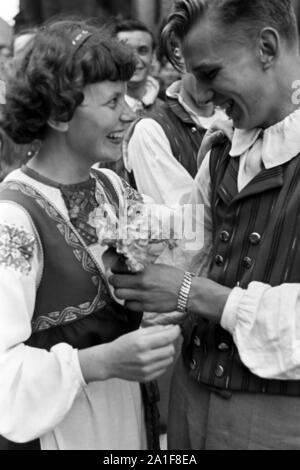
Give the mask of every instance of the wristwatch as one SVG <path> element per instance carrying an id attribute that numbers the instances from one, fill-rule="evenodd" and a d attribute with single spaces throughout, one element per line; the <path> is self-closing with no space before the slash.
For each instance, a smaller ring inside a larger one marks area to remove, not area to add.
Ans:
<path id="1" fill-rule="evenodd" d="M 195 277 L 195 273 L 185 272 L 184 278 L 181 284 L 180 290 L 179 291 L 176 310 L 181 313 L 187 313 L 187 306 L 191 287 L 192 283 L 193 277 Z"/>

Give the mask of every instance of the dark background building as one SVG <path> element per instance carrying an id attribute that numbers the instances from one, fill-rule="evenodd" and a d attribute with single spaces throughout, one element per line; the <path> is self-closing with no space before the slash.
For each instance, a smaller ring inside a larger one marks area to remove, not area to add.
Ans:
<path id="1" fill-rule="evenodd" d="M 25 28 L 41 24 L 52 16 L 65 13 L 80 14 L 87 16 L 104 16 L 102 15 L 113 16 L 134 17 L 139 18 L 148 24 L 152 29 L 158 27 L 163 16 L 168 13 L 172 0 L 20 0 L 20 12 L 16 18 L 16 31 Z"/>
<path id="2" fill-rule="evenodd" d="M 170 10 L 173 0 L 20 0 L 20 12 L 16 18 L 16 31 L 32 26 L 39 25 L 52 16 L 63 13 L 77 13 L 89 16 L 115 16 L 120 15 L 126 17 L 134 17 L 139 18 L 147 24 L 152 30 L 157 30 L 163 18 L 167 16 Z M 300 32 L 300 0 L 293 0 L 298 19 L 299 30 Z"/>

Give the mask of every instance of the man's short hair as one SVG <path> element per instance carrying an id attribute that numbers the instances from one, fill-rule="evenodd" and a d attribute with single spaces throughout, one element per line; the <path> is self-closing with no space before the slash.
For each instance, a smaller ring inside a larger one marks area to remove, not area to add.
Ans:
<path id="1" fill-rule="evenodd" d="M 181 42 L 198 20 L 206 15 L 213 20 L 218 22 L 226 26 L 240 26 L 243 31 L 250 36 L 256 34 L 258 30 L 268 26 L 272 27 L 278 31 L 281 36 L 290 44 L 297 44 L 298 36 L 297 23 L 292 0 L 175 0 L 173 10 L 168 19 L 168 22 L 162 34 L 162 39 L 166 55 L 172 64 L 178 67 L 178 63 L 171 47 L 171 38 L 177 37 Z"/>
<path id="2" fill-rule="evenodd" d="M 125 20 L 121 20 L 115 24 L 115 34 L 117 37 L 117 34 L 123 32 L 127 32 L 140 31 L 148 33 L 151 36 L 152 40 L 152 49 L 155 50 L 156 46 L 156 41 L 154 35 L 148 27 L 142 22 L 136 19 L 129 19 Z"/>

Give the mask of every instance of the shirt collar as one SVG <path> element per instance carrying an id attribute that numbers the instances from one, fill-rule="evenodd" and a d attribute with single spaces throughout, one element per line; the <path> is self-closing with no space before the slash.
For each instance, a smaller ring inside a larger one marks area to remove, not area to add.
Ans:
<path id="1" fill-rule="evenodd" d="M 300 152 L 300 109 L 298 109 L 276 124 L 266 129 L 257 128 L 252 130 L 245 130 L 235 129 L 230 154 L 233 157 L 239 157 L 248 151 L 260 137 L 262 140 L 261 150 L 262 156 L 262 161 L 266 170 L 286 163 L 296 157 Z"/>

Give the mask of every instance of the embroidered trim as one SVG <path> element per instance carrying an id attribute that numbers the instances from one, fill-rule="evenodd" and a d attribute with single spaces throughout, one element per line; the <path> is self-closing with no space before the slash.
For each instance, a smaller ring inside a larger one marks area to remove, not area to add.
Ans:
<path id="1" fill-rule="evenodd" d="M 57 227 L 62 236 L 64 237 L 67 244 L 73 248 L 74 255 L 79 262 L 81 262 L 83 269 L 92 274 L 93 274 L 92 282 L 98 286 L 98 291 L 94 300 L 90 303 L 86 303 L 77 307 L 72 306 L 60 311 L 48 313 L 32 320 L 32 329 L 34 333 L 39 331 L 46 330 L 59 325 L 73 322 L 79 319 L 83 318 L 92 313 L 97 309 L 103 308 L 110 299 L 109 289 L 106 283 L 107 282 L 101 270 L 97 268 L 97 265 L 87 250 L 83 242 L 72 228 L 64 219 L 52 204 L 41 194 L 29 185 L 20 182 L 12 181 L 4 185 L 9 189 L 22 191 L 20 192 L 31 197 L 42 207 L 50 218 L 57 222 Z"/>
<path id="2" fill-rule="evenodd" d="M 11 268 L 22 274 L 27 275 L 31 272 L 35 240 L 34 236 L 24 229 L 25 228 L 15 226 L 10 224 L 0 224 L 0 265 L 6 268 Z"/>
<path id="3" fill-rule="evenodd" d="M 143 198 L 141 194 L 129 185 L 126 180 L 122 179 L 121 181 L 123 186 L 124 193 L 124 197 L 126 201 L 130 201 L 143 202 Z"/>
<path id="4" fill-rule="evenodd" d="M 33 333 L 44 331 L 51 328 L 64 324 L 64 325 L 81 319 L 88 316 L 97 310 L 104 308 L 107 303 L 107 292 L 105 286 L 101 283 L 98 277 L 98 291 L 96 296 L 93 302 L 89 302 L 82 304 L 77 307 L 68 307 L 61 311 L 53 312 L 43 315 L 39 316 L 37 319 L 32 321 L 32 329 Z"/>

